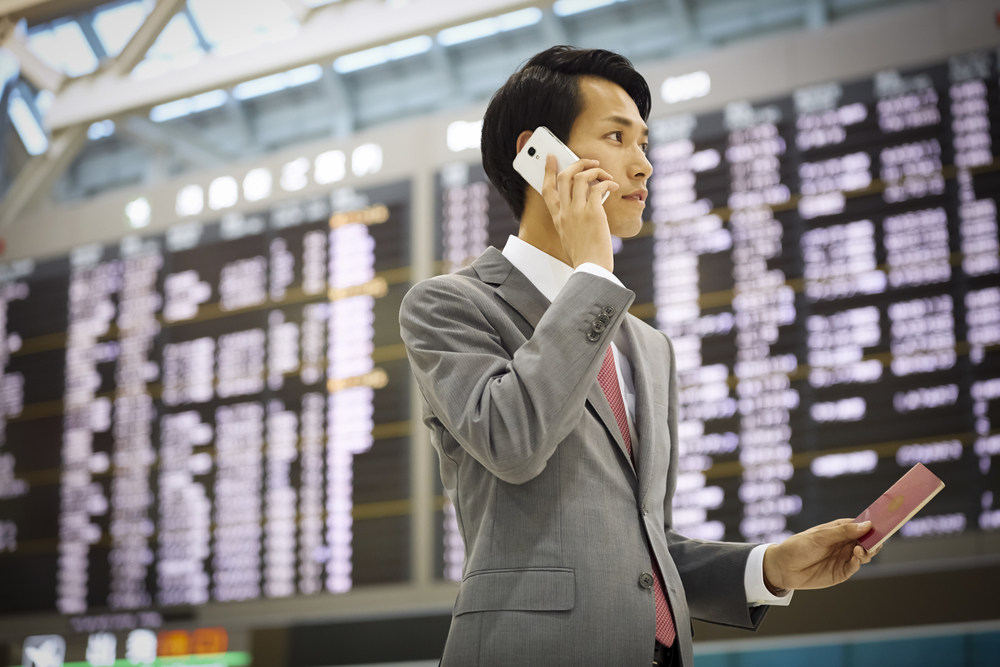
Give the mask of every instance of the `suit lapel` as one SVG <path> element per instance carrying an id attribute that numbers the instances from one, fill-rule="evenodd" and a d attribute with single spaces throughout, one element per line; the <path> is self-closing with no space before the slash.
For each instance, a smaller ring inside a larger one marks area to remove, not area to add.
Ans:
<path id="1" fill-rule="evenodd" d="M 625 446 L 624 440 L 613 411 L 596 377 L 589 393 L 587 400 L 610 434 L 622 455 L 628 463 L 634 474 L 635 466 Z"/>
<path id="2" fill-rule="evenodd" d="M 496 286 L 496 293 L 522 316 L 530 326 L 533 331 L 550 304 L 548 300 L 500 251 L 492 246 L 473 262 L 472 266 L 483 281 Z"/>
<path id="3" fill-rule="evenodd" d="M 534 331 L 551 302 L 496 248 L 490 247 L 478 258 L 471 265 L 482 281 L 496 286 L 496 293 L 522 316 Z M 625 448 L 625 444 L 613 412 L 595 375 L 587 400 L 595 414 L 601 420 L 634 473 L 635 467 Z"/>
<path id="4" fill-rule="evenodd" d="M 656 396 L 666 401 L 667 391 L 665 380 L 668 376 L 662 366 L 662 358 L 657 347 L 658 341 L 651 338 L 642 323 L 628 314 L 622 324 L 630 343 L 635 391 L 636 430 L 638 439 L 637 456 L 640 494 L 643 494 L 652 482 L 658 466 L 663 467 L 667 465 L 669 453 L 662 450 L 662 438 L 656 426 L 660 418 L 656 411 Z"/>

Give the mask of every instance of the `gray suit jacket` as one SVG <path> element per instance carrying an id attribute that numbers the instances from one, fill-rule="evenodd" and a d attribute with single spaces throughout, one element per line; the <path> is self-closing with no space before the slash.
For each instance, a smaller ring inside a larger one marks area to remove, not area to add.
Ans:
<path id="1" fill-rule="evenodd" d="M 466 549 L 465 569 L 442 662 L 443 666 L 604 665 L 651 665 L 656 616 L 652 590 L 641 585 L 642 574 L 652 572 L 648 543 L 659 561 L 675 621 L 684 666 L 693 666 L 691 618 L 755 629 L 768 607 L 748 607 L 743 574 L 752 545 L 688 539 L 671 530 L 671 503 L 677 477 L 677 387 L 672 343 L 662 333 L 627 314 L 635 293 L 603 278 L 583 272 L 574 274 L 552 304 L 496 248 L 489 248 L 470 268 L 416 284 L 404 298 L 400 312 L 401 333 L 424 401 L 423 421 L 431 428 L 446 493 L 453 502 Z M 619 327 L 624 326 L 632 347 L 636 392 L 636 474 L 609 404 L 596 379 L 607 348 Z M 593 324 L 603 312 L 611 318 L 602 332 Z"/>

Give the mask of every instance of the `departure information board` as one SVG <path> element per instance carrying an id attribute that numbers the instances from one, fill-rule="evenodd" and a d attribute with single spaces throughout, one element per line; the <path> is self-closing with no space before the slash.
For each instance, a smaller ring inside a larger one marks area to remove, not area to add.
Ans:
<path id="1" fill-rule="evenodd" d="M 341 189 L 322 197 L 283 203 L 258 215 L 229 214 L 214 222 L 181 224 L 158 236 L 128 236 L 120 244 L 80 247 L 67 257 L 9 264 L 0 277 L 0 576 L 0 613 L 49 609 L 73 616 L 96 610 L 170 609 L 210 602 L 344 592 L 357 585 L 409 580 L 409 549 L 409 493 L 409 370 L 399 336 L 398 307 L 409 285 L 410 182 L 361 190 Z"/>
<path id="2" fill-rule="evenodd" d="M 882 71 L 868 79 L 811 86 L 778 99 L 730 104 L 718 112 L 650 120 L 652 170 L 643 232 L 616 245 L 615 273 L 637 296 L 631 313 L 670 335 L 675 347 L 680 394 L 679 471 L 673 519 L 677 531 L 692 537 L 738 541 L 776 541 L 824 521 L 857 515 L 918 461 L 925 464 L 947 484 L 939 496 L 900 532 L 903 541 L 1000 528 L 1000 472 L 991 466 L 1000 446 L 1000 356 L 1000 264 L 996 204 L 1000 191 L 1000 161 L 992 157 L 1000 140 L 1000 91 L 996 53 L 980 51 L 916 70 Z M 501 249 L 511 228 L 508 210 L 482 204 L 497 193 L 474 176 L 449 190 L 447 169 L 441 174 L 441 253 L 448 271 L 452 248 L 482 249 L 485 238 Z M 447 503 L 442 514 L 441 576 L 460 578 L 463 551 Z M 471 192 L 479 192 L 476 206 L 467 205 Z"/>

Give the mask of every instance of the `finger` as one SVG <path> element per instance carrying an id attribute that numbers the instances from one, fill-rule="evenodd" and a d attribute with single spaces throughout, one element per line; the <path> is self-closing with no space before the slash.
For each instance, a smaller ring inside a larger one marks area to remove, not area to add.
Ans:
<path id="1" fill-rule="evenodd" d="M 854 542 L 866 534 L 871 527 L 870 522 L 866 522 L 859 524 L 853 523 L 853 520 L 846 521 L 842 520 L 838 520 L 826 524 L 814 527 L 811 531 L 816 531 L 813 538 L 818 542 L 827 546 L 842 543 Z"/>
<path id="2" fill-rule="evenodd" d="M 587 203 L 589 199 L 590 185 L 593 179 L 589 178 L 591 169 L 577 173 L 573 180 L 573 184 L 572 205 L 581 211 Z"/>
<path id="3" fill-rule="evenodd" d="M 581 210 L 588 202 L 590 198 L 592 188 L 602 183 L 609 182 L 613 182 L 612 176 L 607 171 L 597 168 L 592 168 L 581 171 L 573 177 L 573 186 L 572 203 Z M 602 188 L 601 195 L 603 197 L 604 190 Z"/>
<path id="4" fill-rule="evenodd" d="M 858 559 L 861 564 L 869 563 L 878 550 L 869 551 L 858 545 L 853 550 L 854 556 Z"/>
<path id="5" fill-rule="evenodd" d="M 575 180 L 576 176 L 588 167 L 596 166 L 597 160 L 579 160 L 566 169 L 559 173 L 558 178 L 559 204 L 560 202 L 561 211 L 569 211 L 572 200 L 576 195 L 575 191 Z"/>
<path id="6" fill-rule="evenodd" d="M 557 188 L 557 161 L 554 155 L 549 154 L 546 158 L 542 195 L 552 215 L 553 219 L 557 218 L 559 199 Z"/>
<path id="7" fill-rule="evenodd" d="M 851 523 L 855 521 L 854 519 L 844 518 L 837 519 L 821 524 L 819 524 L 813 527 L 813 530 L 830 529 L 839 527 Z"/>
<path id="8" fill-rule="evenodd" d="M 855 565 L 859 566 L 863 561 L 865 556 L 865 552 L 863 548 L 859 545 L 855 545 L 851 550 L 851 557 L 850 561 L 852 566 Z"/>
<path id="9" fill-rule="evenodd" d="M 612 175 L 608 172 L 597 167 L 584 170 L 578 173 L 574 178 L 584 178 L 588 183 L 596 181 L 609 181 L 613 180 Z"/>
<path id="10" fill-rule="evenodd" d="M 571 177 L 582 171 L 598 167 L 600 163 L 599 160 L 583 158 L 578 160 L 565 169 L 564 172 L 568 172 Z"/>
<path id="11" fill-rule="evenodd" d="M 600 207 L 603 205 L 606 192 L 612 192 L 618 189 L 619 185 L 613 181 L 602 181 L 590 187 L 588 198 L 588 203 L 595 207 Z"/>
<path id="12" fill-rule="evenodd" d="M 559 172 L 557 177 L 560 188 L 565 184 L 567 187 L 571 187 L 571 182 L 576 175 L 587 170 L 597 168 L 600 161 L 588 159 L 582 159 L 575 162 L 563 170 Z M 551 159 L 555 160 L 554 155 Z M 547 155 L 547 160 L 550 158 Z"/>
<path id="13" fill-rule="evenodd" d="M 549 187 L 556 188 L 557 166 L 557 162 L 556 157 L 550 154 L 546 156 L 543 181 L 543 189 Z"/>
<path id="14" fill-rule="evenodd" d="M 861 523 L 847 523 L 839 526 L 839 531 L 844 540 L 858 539 L 866 534 L 871 528 L 871 521 L 866 521 Z"/>

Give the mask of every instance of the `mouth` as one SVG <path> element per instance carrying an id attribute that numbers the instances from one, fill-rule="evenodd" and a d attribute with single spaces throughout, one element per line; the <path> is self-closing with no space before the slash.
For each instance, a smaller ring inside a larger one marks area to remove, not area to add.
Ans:
<path id="1" fill-rule="evenodd" d="M 644 204 L 648 194 L 647 190 L 639 190 L 624 196 L 621 199 L 635 201 L 639 203 Z"/>

